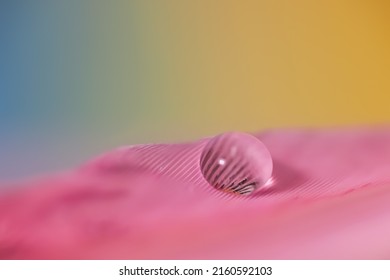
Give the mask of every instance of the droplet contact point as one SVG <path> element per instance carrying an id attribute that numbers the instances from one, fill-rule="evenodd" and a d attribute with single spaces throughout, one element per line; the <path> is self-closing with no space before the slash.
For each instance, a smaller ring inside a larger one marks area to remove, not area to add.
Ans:
<path id="1" fill-rule="evenodd" d="M 232 193 L 240 195 L 250 195 L 265 185 L 272 175 L 273 164 L 271 155 L 266 147 L 260 140 L 249 134 L 236 132 L 229 132 L 217 136 L 209 140 L 204 149 L 201 155 L 200 164 L 201 172 L 208 183 L 215 188 L 228 193 Z"/>

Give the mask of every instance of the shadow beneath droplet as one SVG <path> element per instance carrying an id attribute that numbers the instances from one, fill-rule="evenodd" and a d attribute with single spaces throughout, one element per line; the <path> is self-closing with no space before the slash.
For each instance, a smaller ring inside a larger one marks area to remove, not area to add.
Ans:
<path id="1" fill-rule="evenodd" d="M 257 197 L 267 195 L 277 194 L 283 192 L 287 192 L 299 188 L 308 181 L 302 173 L 287 165 L 279 161 L 274 161 L 273 172 L 272 176 L 273 182 L 269 187 L 261 189 L 254 194 L 254 197 Z"/>

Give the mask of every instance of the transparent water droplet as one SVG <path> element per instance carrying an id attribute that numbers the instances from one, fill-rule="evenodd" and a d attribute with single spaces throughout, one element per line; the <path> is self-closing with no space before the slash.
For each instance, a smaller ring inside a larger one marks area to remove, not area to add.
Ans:
<path id="1" fill-rule="evenodd" d="M 237 132 L 229 132 L 217 136 L 211 139 L 205 147 L 201 155 L 200 164 L 202 174 L 209 184 L 217 189 L 222 191 L 244 195 L 251 194 L 266 184 L 267 181 L 271 178 L 273 165 L 271 155 L 263 143 L 258 139 L 251 135 Z"/>

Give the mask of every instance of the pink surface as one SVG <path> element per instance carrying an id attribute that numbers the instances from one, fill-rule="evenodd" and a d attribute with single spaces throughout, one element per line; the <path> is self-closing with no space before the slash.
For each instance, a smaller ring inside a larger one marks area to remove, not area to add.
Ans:
<path id="1" fill-rule="evenodd" d="M 209 139 L 181 144 L 163 144 L 122 147 L 101 156 L 74 170 L 26 182 L 20 182 L 18 188 L 9 188 L 0 198 L 0 259 L 20 258 L 91 259 L 215 259 L 319 259 L 346 258 L 353 259 L 390 258 L 390 128 L 367 129 L 311 130 L 284 130 L 263 132 L 255 135 L 265 144 L 273 159 L 273 170 L 272 181 L 266 188 L 248 196 L 234 195 L 219 191 L 209 185 L 202 175 L 199 163 L 202 151 Z"/>

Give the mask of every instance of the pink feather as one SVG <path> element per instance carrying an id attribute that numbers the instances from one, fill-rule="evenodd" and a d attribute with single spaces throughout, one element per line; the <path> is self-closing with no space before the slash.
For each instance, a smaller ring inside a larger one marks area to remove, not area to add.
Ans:
<path id="1" fill-rule="evenodd" d="M 271 154 L 274 164 L 272 185 L 249 196 L 241 196 L 224 193 L 211 187 L 203 177 L 199 164 L 200 155 L 208 139 L 188 143 L 145 145 L 118 148 L 70 171 L 11 185 L 0 195 L 0 259 L 379 259 L 390 258 L 390 128 L 368 128 L 362 129 L 303 130 L 276 130 L 255 134 L 265 145 Z"/>

